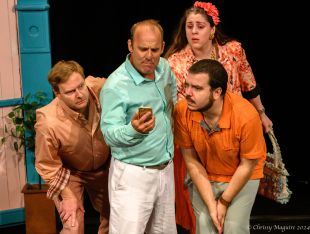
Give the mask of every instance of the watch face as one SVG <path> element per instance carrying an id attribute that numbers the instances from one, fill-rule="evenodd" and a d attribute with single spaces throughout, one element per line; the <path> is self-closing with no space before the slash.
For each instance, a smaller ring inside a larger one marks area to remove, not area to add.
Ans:
<path id="1" fill-rule="evenodd" d="M 263 106 L 262 108 L 257 110 L 259 114 L 261 114 L 265 113 L 265 108 Z"/>

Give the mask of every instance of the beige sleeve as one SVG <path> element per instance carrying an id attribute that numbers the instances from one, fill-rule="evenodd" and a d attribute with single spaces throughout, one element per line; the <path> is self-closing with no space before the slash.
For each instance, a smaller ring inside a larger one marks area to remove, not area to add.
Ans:
<path id="1" fill-rule="evenodd" d="M 89 77 L 86 77 L 85 81 L 87 86 L 91 88 L 95 93 L 98 98 L 101 90 L 101 89 L 103 86 L 106 80 L 106 78 L 102 77 L 104 78 L 96 77 L 96 78 L 92 76 L 87 76 Z"/>
<path id="2" fill-rule="evenodd" d="M 42 112 L 44 111 L 37 110 L 36 117 L 36 121 L 35 128 L 36 132 L 35 145 L 36 143 L 35 152 L 35 167 L 38 173 L 45 181 L 49 185 L 49 189 L 47 195 L 48 198 L 52 198 L 59 195 L 60 193 L 67 198 L 75 196 L 67 189 L 65 189 L 69 179 L 70 174 L 70 170 L 63 167 L 63 164 L 58 152 L 59 145 L 54 132 L 49 126 L 47 118 L 48 113 Z M 61 191 L 66 190 L 63 192 Z"/>
<path id="3" fill-rule="evenodd" d="M 48 121 L 45 114 L 39 110 L 37 110 L 36 117 L 36 121 L 35 128 L 36 132 L 35 141 L 35 167 L 39 175 L 49 184 L 56 176 L 58 172 L 62 167 L 62 161 L 58 153 L 58 144 L 56 138 L 55 140 L 55 135 L 52 130 L 47 126 L 49 126 Z"/>

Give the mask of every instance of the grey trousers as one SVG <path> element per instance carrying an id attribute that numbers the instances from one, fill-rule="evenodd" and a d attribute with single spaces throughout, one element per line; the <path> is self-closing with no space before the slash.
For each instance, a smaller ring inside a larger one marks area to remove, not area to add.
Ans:
<path id="1" fill-rule="evenodd" d="M 250 234 L 249 226 L 250 216 L 257 192 L 259 184 L 259 180 L 249 180 L 242 189 L 233 200 L 227 211 L 224 224 L 224 234 Z M 196 218 L 196 234 L 218 234 L 217 230 L 213 224 L 211 217 L 209 215 L 208 208 L 202 200 L 199 193 L 193 183 L 188 186 L 189 190 L 192 204 Z M 216 198 L 219 197 L 228 185 L 228 183 L 218 182 L 211 182 L 213 192 Z"/>

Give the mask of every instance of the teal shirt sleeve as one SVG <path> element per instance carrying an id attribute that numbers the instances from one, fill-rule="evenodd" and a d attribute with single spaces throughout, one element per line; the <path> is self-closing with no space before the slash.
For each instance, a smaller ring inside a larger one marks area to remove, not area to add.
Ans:
<path id="1" fill-rule="evenodd" d="M 177 89 L 176 78 L 173 72 L 172 73 L 172 69 L 170 72 L 172 79 L 172 93 L 174 106 L 176 104 L 177 100 Z"/>
<path id="2" fill-rule="evenodd" d="M 140 143 L 144 138 L 148 134 L 143 134 L 138 132 L 132 127 L 131 123 L 131 119 L 129 120 L 126 119 L 127 115 L 126 110 L 126 103 L 116 91 L 118 90 L 107 89 L 103 88 L 100 94 L 100 102 L 102 107 L 101 120 L 100 126 L 107 144 L 112 147 L 121 147 L 132 146 Z"/>

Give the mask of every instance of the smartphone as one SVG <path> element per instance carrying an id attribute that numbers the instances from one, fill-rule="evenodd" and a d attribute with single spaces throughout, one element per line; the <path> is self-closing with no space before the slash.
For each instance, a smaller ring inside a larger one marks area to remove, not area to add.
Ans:
<path id="1" fill-rule="evenodd" d="M 140 119 L 145 113 L 150 112 L 151 112 L 152 115 L 152 108 L 150 107 L 139 107 L 139 112 L 138 110 L 139 116 Z M 144 121 L 149 121 L 152 117 L 151 115 L 149 118 Z"/>

